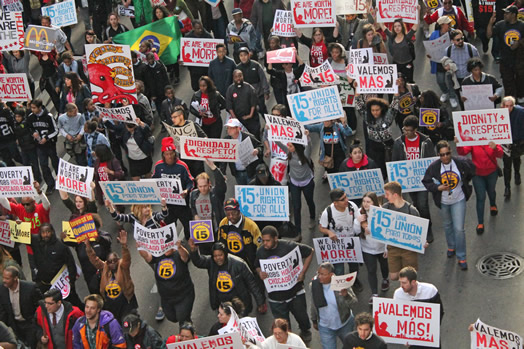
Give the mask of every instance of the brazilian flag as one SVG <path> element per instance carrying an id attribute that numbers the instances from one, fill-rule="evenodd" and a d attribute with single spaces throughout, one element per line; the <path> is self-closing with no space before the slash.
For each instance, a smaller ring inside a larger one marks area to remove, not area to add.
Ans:
<path id="1" fill-rule="evenodd" d="M 129 45 L 131 50 L 139 51 L 139 46 L 142 41 L 152 39 L 156 48 L 159 57 L 165 65 L 173 64 L 177 62 L 177 58 L 180 52 L 180 43 L 181 33 L 179 24 L 176 16 L 171 16 L 133 30 L 119 34 L 113 37 L 113 43 L 120 44 Z"/>

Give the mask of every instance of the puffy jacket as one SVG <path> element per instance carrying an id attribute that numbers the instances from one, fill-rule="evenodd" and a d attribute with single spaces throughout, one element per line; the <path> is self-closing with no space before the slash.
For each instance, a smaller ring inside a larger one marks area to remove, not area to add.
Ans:
<path id="1" fill-rule="evenodd" d="M 153 146 L 149 141 L 151 133 L 150 127 L 146 124 L 144 124 L 144 127 L 135 127 L 134 133 L 132 134 L 125 128 L 123 135 L 123 143 L 126 148 L 127 152 L 127 147 L 126 145 L 128 140 L 133 137 L 138 146 L 142 152 L 148 156 L 152 156 Z"/>
<path id="2" fill-rule="evenodd" d="M 487 145 L 480 145 L 478 146 L 473 146 L 457 147 L 457 153 L 462 156 L 466 156 L 467 154 L 471 153 L 471 158 L 476 168 L 476 176 L 486 176 L 492 173 L 497 170 L 497 158 L 503 158 L 503 150 L 501 146 L 497 145 L 495 151 Z"/>
<path id="3" fill-rule="evenodd" d="M 429 137 L 419 132 L 416 133 L 420 138 L 419 158 L 424 158 L 437 156 L 435 150 L 433 143 Z M 396 139 L 393 146 L 392 155 L 392 161 L 399 161 L 407 159 L 407 152 L 405 142 L 405 135 L 403 135 Z"/>
<path id="4" fill-rule="evenodd" d="M 125 339 L 120 325 L 111 312 L 103 310 L 100 313 L 99 322 L 96 337 L 96 344 L 95 349 L 127 348 Z M 89 345 L 86 334 L 87 318 L 84 316 L 77 320 L 73 328 L 73 349 L 81 349 L 90 348 Z"/>
<path id="5" fill-rule="evenodd" d="M 67 267 L 69 274 L 75 276 L 77 272 L 74 258 L 70 249 L 61 241 L 57 239 L 56 235 L 52 234 L 49 241 L 44 241 L 41 237 L 41 232 L 37 235 L 32 235 L 31 247 L 33 251 L 33 255 L 28 255 L 31 269 L 37 269 L 35 282 L 40 281 L 49 284 L 64 265 L 67 265 Z"/>
<path id="6" fill-rule="evenodd" d="M 64 326 L 66 346 L 65 348 L 69 349 L 73 348 L 73 328 L 78 318 L 84 316 L 84 312 L 67 302 L 63 300 L 64 312 L 62 316 L 65 316 Z M 38 326 L 36 332 L 36 337 L 39 341 L 43 334 L 49 338 L 47 345 L 42 346 L 48 349 L 54 349 L 55 347 L 53 341 L 52 330 L 51 332 L 49 315 L 45 306 L 44 301 L 39 301 L 40 305 L 36 311 L 36 322 Z"/>
<path id="7" fill-rule="evenodd" d="M 362 159 L 361 161 L 361 165 L 358 169 L 355 166 L 351 157 L 346 158 L 341 164 L 339 170 L 339 172 L 349 172 L 359 170 L 363 170 L 374 169 L 379 168 L 375 162 L 370 158 L 366 155 L 364 154 Z"/>

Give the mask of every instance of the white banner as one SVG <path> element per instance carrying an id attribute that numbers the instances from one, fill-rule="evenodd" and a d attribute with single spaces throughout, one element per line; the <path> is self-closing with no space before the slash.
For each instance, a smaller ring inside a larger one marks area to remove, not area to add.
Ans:
<path id="1" fill-rule="evenodd" d="M 160 204 L 160 194 L 156 183 L 138 181 L 140 182 L 128 181 L 112 181 L 108 182 L 99 182 L 100 185 L 107 199 L 110 200 L 113 205 L 122 205 L 145 204 Z"/>
<path id="2" fill-rule="evenodd" d="M 167 344 L 167 349 L 207 349 L 211 348 L 216 349 L 245 349 L 240 334 L 236 332 L 226 334 L 207 337 L 186 341 Z"/>
<path id="3" fill-rule="evenodd" d="M 127 8 L 123 5 L 118 5 L 117 8 L 117 14 L 120 16 L 122 16 L 134 18 L 135 16 L 135 11 L 134 6 L 128 6 Z"/>
<path id="4" fill-rule="evenodd" d="M 382 23 L 389 23 L 394 22 L 394 20 L 398 18 L 402 18 L 405 23 L 418 24 L 418 13 L 417 0 L 377 0 L 377 22 Z"/>
<path id="5" fill-rule="evenodd" d="M 258 160 L 258 156 L 257 155 L 253 155 L 254 148 L 250 138 L 248 137 L 243 140 L 243 141 L 239 143 L 238 150 L 239 159 L 242 164 L 246 167 L 250 164 Z"/>
<path id="6" fill-rule="evenodd" d="M 427 41 L 423 41 L 424 46 L 427 54 L 430 58 L 431 61 L 435 62 L 440 63 L 441 59 L 446 55 L 446 50 L 448 46 L 449 48 L 450 42 L 450 37 L 448 32 L 442 36 L 436 39 Z"/>
<path id="7" fill-rule="evenodd" d="M 154 179 L 141 179 L 140 182 L 153 182 L 157 185 L 161 198 L 165 199 L 167 204 L 174 205 L 186 206 L 186 201 L 180 194 L 185 190 L 182 186 L 180 178 L 156 178 Z"/>
<path id="8" fill-rule="evenodd" d="M 10 101 L 25 102 L 32 99 L 32 97 L 28 81 L 27 74 L 23 73 L 18 74 L 0 74 L 0 100 L 5 101 Z M 0 34 L 1 37 L 1 31 Z"/>
<path id="9" fill-rule="evenodd" d="M 193 122 L 189 122 L 183 126 L 179 127 L 171 126 L 164 122 L 162 122 L 166 129 L 169 135 L 173 138 L 176 148 L 180 150 L 180 137 L 193 137 L 198 138 L 197 132 Z"/>
<path id="10" fill-rule="evenodd" d="M 297 121 L 291 118 L 280 117 L 267 114 L 265 114 L 266 124 L 269 128 L 268 133 L 268 141 L 274 142 L 279 141 L 286 145 L 289 142 L 307 145 L 307 137 L 304 126 Z"/>
<path id="11" fill-rule="evenodd" d="M 0 26 L 2 35 L 0 35 L 0 50 L 20 50 L 24 49 L 25 33 L 22 12 L 10 12 L 3 10 L 5 11 L 0 11 Z"/>
<path id="12" fill-rule="evenodd" d="M 72 25 L 78 23 L 75 2 L 74 0 L 64 0 L 66 1 L 56 3 L 52 5 L 41 8 L 41 12 L 42 16 L 49 16 L 51 19 L 51 23 L 53 26 L 62 27 Z"/>
<path id="13" fill-rule="evenodd" d="M 238 201 L 240 205 L 240 210 L 244 216 L 248 217 L 255 221 L 289 221 L 289 213 L 290 209 L 289 204 L 288 186 L 245 186 L 235 185 L 235 197 Z"/>
<path id="14" fill-rule="evenodd" d="M 283 185 L 286 185 L 287 181 L 287 170 L 288 162 L 287 160 L 283 160 L 276 157 L 271 157 L 270 167 L 270 171 L 274 179 Z"/>
<path id="15" fill-rule="evenodd" d="M 523 339 L 519 334 L 506 330 L 501 329 L 485 324 L 478 318 L 473 327 L 473 331 L 471 331 L 471 349 L 487 349 L 496 348 L 500 349 L 505 348 L 519 349 L 523 347 Z"/>
<path id="16" fill-rule="evenodd" d="M 357 272 L 355 272 L 344 275 L 337 276 L 335 275 L 332 276 L 330 285 L 330 289 L 334 291 L 342 291 L 342 290 L 350 288 L 355 283 L 357 275 Z"/>
<path id="17" fill-rule="evenodd" d="M 6 246 L 13 248 L 16 242 L 12 241 L 11 236 L 10 226 L 8 221 L 0 221 L 0 244 Z"/>
<path id="18" fill-rule="evenodd" d="M 2 5 L 2 8 L 3 12 L 23 12 L 23 6 L 19 0 L 3 0 L 1 1 Z"/>
<path id="19" fill-rule="evenodd" d="M 55 185 L 56 189 L 70 193 L 74 195 L 78 195 L 93 200 L 92 194 L 91 183 L 93 180 L 94 172 L 94 168 L 81 166 L 72 164 L 60 158 L 59 167 Z"/>
<path id="20" fill-rule="evenodd" d="M 342 15 L 357 14 L 366 13 L 366 0 L 335 0 L 335 11 L 336 15 Z"/>
<path id="21" fill-rule="evenodd" d="M 99 114 L 102 119 L 109 120 L 116 120 L 116 121 L 138 125 L 138 120 L 135 113 L 134 109 L 131 104 L 126 106 L 123 106 L 115 108 L 108 108 L 97 106 L 96 107 L 100 114 Z"/>
<path id="22" fill-rule="evenodd" d="M 467 98 L 464 104 L 464 110 L 472 110 L 493 109 L 495 103 L 488 98 L 493 97 L 494 93 L 493 88 L 491 84 L 481 84 L 479 85 L 462 85 L 461 89 L 462 91 L 462 97 Z"/>
<path id="23" fill-rule="evenodd" d="M 384 195 L 384 182 L 381 170 L 379 169 L 372 169 L 368 170 L 363 170 L 328 174 L 328 180 L 331 189 L 341 188 L 346 192 L 348 199 L 361 199 L 366 192 L 374 192 L 379 196 Z"/>
<path id="24" fill-rule="evenodd" d="M 275 18 L 274 18 L 272 35 L 275 35 L 281 37 L 295 37 L 296 35 L 293 29 L 293 24 L 292 15 L 291 11 L 286 11 L 277 9 L 275 14 Z"/>
<path id="25" fill-rule="evenodd" d="M 177 247 L 175 245 L 178 239 L 176 228 L 176 224 L 172 223 L 166 226 L 159 228 L 147 228 L 136 222 L 134 224 L 134 238 L 136 242 L 137 250 L 143 250 L 148 252 L 155 257 L 159 257 L 164 255 L 168 251 Z"/>
<path id="26" fill-rule="evenodd" d="M 24 197 L 28 196 L 32 197 L 37 195 L 36 191 L 33 186 L 34 178 L 31 166 L 21 166 L 19 167 L 6 167 L 0 168 L 0 197 Z"/>
<path id="27" fill-rule="evenodd" d="M 262 272 L 266 272 L 269 276 L 263 280 L 267 291 L 269 292 L 289 290 L 297 284 L 299 275 L 303 269 L 303 263 L 301 253 L 298 246 L 283 257 L 267 259 L 261 259 L 260 264 Z"/>
<path id="28" fill-rule="evenodd" d="M 208 67 L 210 62 L 217 57 L 216 45 L 220 43 L 224 43 L 223 39 L 210 39 L 190 38 L 183 37 L 181 40 L 181 56 L 184 66 L 193 66 Z"/>
<path id="29" fill-rule="evenodd" d="M 52 279 L 50 288 L 59 290 L 62 294 L 62 298 L 65 299 L 69 296 L 71 290 L 69 273 L 67 267 L 67 265 L 63 265 L 63 266 L 59 271 L 56 276 Z"/>
<path id="30" fill-rule="evenodd" d="M 313 239 L 316 256 L 318 264 L 329 262 L 333 264 L 338 263 L 363 263 L 363 258 L 360 241 L 360 238 L 356 237 L 340 237 L 336 240 L 332 240 L 326 236 L 322 238 L 317 238 Z"/>
<path id="31" fill-rule="evenodd" d="M 351 49 L 348 51 L 346 51 L 348 55 L 348 63 L 351 64 L 364 64 L 373 65 L 374 61 L 373 56 L 374 58 L 373 49 L 371 48 L 363 48 L 359 49 Z"/>
<path id="32" fill-rule="evenodd" d="M 342 118 L 344 114 L 337 86 L 330 86 L 323 88 L 307 91 L 295 94 L 287 95 L 287 99 L 291 110 L 290 111 L 293 118 L 305 125 L 330 120 Z"/>
<path id="33" fill-rule="evenodd" d="M 239 157 L 239 144 L 238 140 L 228 139 L 215 139 L 209 138 L 187 137 L 180 137 L 180 146 L 179 150 L 182 159 L 195 160 L 205 160 L 206 158 L 213 161 L 222 162 L 236 162 Z"/>
<path id="34" fill-rule="evenodd" d="M 260 342 L 258 343 L 264 342 L 265 338 L 260 328 L 256 317 L 244 317 L 239 320 L 240 326 L 242 330 L 242 334 L 245 335 L 247 340 L 253 343 Z"/>
<path id="35" fill-rule="evenodd" d="M 511 128 L 508 108 L 501 108 L 499 109 L 491 109 L 468 111 L 463 111 L 453 112 L 453 119 L 455 134 L 460 143 L 456 146 L 485 145 L 492 141 L 498 144 L 512 144 L 512 139 Z"/>
<path id="36" fill-rule="evenodd" d="M 403 193 L 425 191 L 427 190 L 422 183 L 422 180 L 428 167 L 431 163 L 440 158 L 436 157 L 432 157 L 430 158 L 425 158 L 414 160 L 409 160 L 390 162 L 386 163 L 387 174 L 390 181 L 396 181 L 401 184 Z"/>
<path id="37" fill-rule="evenodd" d="M 319 27 L 335 27 L 336 23 L 335 6 L 334 0 L 291 0 L 290 4 L 291 4 L 293 23 L 296 28 Z"/>
<path id="38" fill-rule="evenodd" d="M 308 86 L 317 87 L 321 86 L 334 85 L 338 83 L 338 77 L 335 73 L 329 62 L 327 60 L 321 65 L 313 68 L 306 64 L 305 68 L 302 75 L 299 79 L 302 86 Z"/>
<path id="39" fill-rule="evenodd" d="M 348 77 L 355 76 L 357 81 L 357 93 L 362 94 L 380 93 L 385 94 L 394 94 L 398 93 L 398 88 L 396 81 L 398 77 L 396 64 L 386 64 L 362 65 L 350 64 L 348 67 Z"/>

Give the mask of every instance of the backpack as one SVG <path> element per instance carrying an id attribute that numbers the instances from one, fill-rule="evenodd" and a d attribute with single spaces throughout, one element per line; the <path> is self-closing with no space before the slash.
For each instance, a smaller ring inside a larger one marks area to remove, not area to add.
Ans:
<path id="1" fill-rule="evenodd" d="M 472 58 L 473 56 L 473 54 L 472 45 L 468 43 L 463 43 L 467 46 L 469 57 Z M 451 53 L 451 49 L 452 45 L 449 45 L 446 52 L 447 57 L 452 58 L 450 57 Z"/>
<path id="2" fill-rule="evenodd" d="M 332 214 L 331 204 L 329 204 L 326 208 L 327 213 L 328 217 L 328 229 L 330 226 L 334 229 L 336 225 L 336 224 L 333 218 L 333 212 Z M 349 214 L 353 216 L 354 218 L 354 210 L 353 206 L 349 200 L 348 199 L 349 204 L 348 208 L 349 210 Z"/>

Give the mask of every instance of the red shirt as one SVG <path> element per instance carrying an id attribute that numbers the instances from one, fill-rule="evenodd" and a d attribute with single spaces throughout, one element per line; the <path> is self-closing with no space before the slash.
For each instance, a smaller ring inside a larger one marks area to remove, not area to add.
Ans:
<path id="1" fill-rule="evenodd" d="M 417 134 L 416 140 L 410 141 L 406 136 L 405 141 L 407 160 L 415 160 L 420 158 L 420 138 Z"/>
<path id="2" fill-rule="evenodd" d="M 209 111 L 209 97 L 206 93 L 202 93 L 201 95 L 200 106 L 204 109 L 204 113 Z M 202 118 L 202 124 L 205 125 L 210 125 L 216 122 L 216 118 L 211 114 L 206 116 Z"/>
<path id="3" fill-rule="evenodd" d="M 35 203 L 35 210 L 31 213 L 27 212 L 22 204 L 9 202 L 11 208 L 10 213 L 15 215 L 23 222 L 31 222 L 31 234 L 35 235 L 39 233 L 39 229 L 42 223 L 50 223 L 49 214 L 50 210 L 45 210 L 42 204 Z M 32 254 L 32 248 L 27 244 L 27 250 L 29 254 Z"/>
<path id="4" fill-rule="evenodd" d="M 310 63 L 312 68 L 322 65 L 324 62 L 328 57 L 328 52 L 326 44 L 322 41 L 319 43 L 313 43 L 310 49 Z"/>

